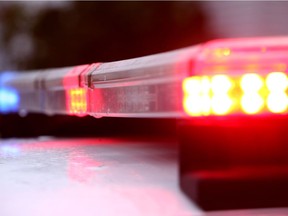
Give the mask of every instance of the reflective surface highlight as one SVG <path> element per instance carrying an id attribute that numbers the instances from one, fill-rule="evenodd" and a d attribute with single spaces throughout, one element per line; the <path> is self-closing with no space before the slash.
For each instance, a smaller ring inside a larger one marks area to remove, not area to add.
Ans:
<path id="1" fill-rule="evenodd" d="M 178 156 L 176 139 L 132 138 L 55 139 L 51 137 L 40 137 L 36 139 L 16 139 L 0 140 L 0 188 L 1 216 L 20 216 L 24 215 L 35 216 L 61 216 L 65 215 L 74 216 L 82 215 L 91 216 L 97 215 L 106 216 L 120 215 L 135 216 L 153 216 L 166 215 L 201 216 L 209 215 L 213 216 L 233 216 L 237 215 L 246 216 L 280 216 L 288 214 L 288 208 L 239 210 L 204 212 L 196 206 L 180 191 L 178 183 Z"/>
<path id="2" fill-rule="evenodd" d="M 0 182 L 0 200 L 1 204 L 0 215 L 7 216 L 18 216 L 27 215 L 31 216 L 66 215 L 74 216 L 79 215 L 97 215 L 106 216 L 119 215 L 136 216 L 149 215 L 153 216 L 164 215 L 190 215 L 201 214 L 200 210 L 183 195 L 178 187 L 177 168 L 177 144 L 173 139 L 124 138 L 62 139 L 43 138 L 38 139 L 16 140 L 0 140 L 0 171 L 1 175 Z"/>

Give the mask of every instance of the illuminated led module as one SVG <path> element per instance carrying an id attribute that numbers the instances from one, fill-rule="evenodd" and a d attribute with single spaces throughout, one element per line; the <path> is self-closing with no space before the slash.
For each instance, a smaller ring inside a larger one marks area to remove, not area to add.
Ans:
<path id="1" fill-rule="evenodd" d="M 208 116 L 212 115 L 216 116 L 231 115 L 239 115 L 282 114 L 286 114 L 288 105 L 287 88 L 288 83 L 287 74 L 287 68 L 288 40 L 284 38 L 279 39 L 267 39 L 263 38 L 258 40 L 254 39 L 240 39 L 220 40 L 213 42 L 207 44 L 202 51 L 193 71 L 194 75 L 185 79 L 182 86 L 183 92 L 183 108 L 187 115 L 192 116 Z"/>

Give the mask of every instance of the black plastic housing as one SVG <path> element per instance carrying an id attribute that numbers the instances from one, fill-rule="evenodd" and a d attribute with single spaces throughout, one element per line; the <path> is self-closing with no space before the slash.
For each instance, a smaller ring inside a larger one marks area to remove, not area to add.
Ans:
<path id="1" fill-rule="evenodd" d="M 180 153 L 180 185 L 183 191 L 195 202 L 202 208 L 206 210 L 250 208 L 257 208 L 283 206 L 288 206 L 288 144 L 287 119 L 281 117 L 276 119 L 272 117 L 260 117 L 230 118 L 226 117 L 218 118 L 212 118 L 201 121 L 191 119 L 181 120 L 179 123 Z"/>

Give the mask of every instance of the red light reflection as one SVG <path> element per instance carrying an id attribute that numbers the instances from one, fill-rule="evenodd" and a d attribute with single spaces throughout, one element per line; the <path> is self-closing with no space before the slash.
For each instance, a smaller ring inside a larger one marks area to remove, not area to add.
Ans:
<path id="1" fill-rule="evenodd" d="M 77 151 L 71 152 L 68 157 L 67 168 L 68 176 L 72 179 L 78 182 L 85 183 L 86 183 L 92 180 L 96 173 L 95 170 L 97 169 L 101 169 L 102 166 L 103 168 L 103 164 L 90 157 L 86 154 L 83 152 Z"/>

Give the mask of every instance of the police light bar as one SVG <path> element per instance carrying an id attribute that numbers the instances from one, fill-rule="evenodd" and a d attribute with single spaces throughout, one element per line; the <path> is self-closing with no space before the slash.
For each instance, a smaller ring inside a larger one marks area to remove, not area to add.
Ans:
<path id="1" fill-rule="evenodd" d="M 287 91 L 288 79 L 287 75 L 288 55 L 288 36 L 268 38 L 228 39 L 218 40 L 170 52 L 138 58 L 108 63 L 96 63 L 72 67 L 21 72 L 5 72 L 0 75 L 0 113 L 15 112 L 36 112 L 48 114 L 61 114 L 82 116 L 89 115 L 99 118 L 105 116 L 121 117 L 178 118 L 180 188 L 192 199 L 203 208 L 210 210 L 214 209 L 288 206 L 288 138 L 286 130 L 288 126 L 287 118 L 288 100 Z"/>
<path id="2" fill-rule="evenodd" d="M 0 79 L 0 85 L 7 90 L 0 90 L 0 112 L 16 111 L 37 112 L 49 114 L 90 115 L 96 117 L 108 116 L 123 117 L 194 117 L 241 115 L 268 115 L 273 114 L 282 115 L 286 114 L 288 105 L 287 90 L 288 37 L 277 37 L 275 38 L 258 38 L 217 40 L 187 48 L 165 53 L 132 59 L 108 63 L 96 63 L 72 67 L 12 73 L 7 80 L 7 73 L 3 73 Z"/>

